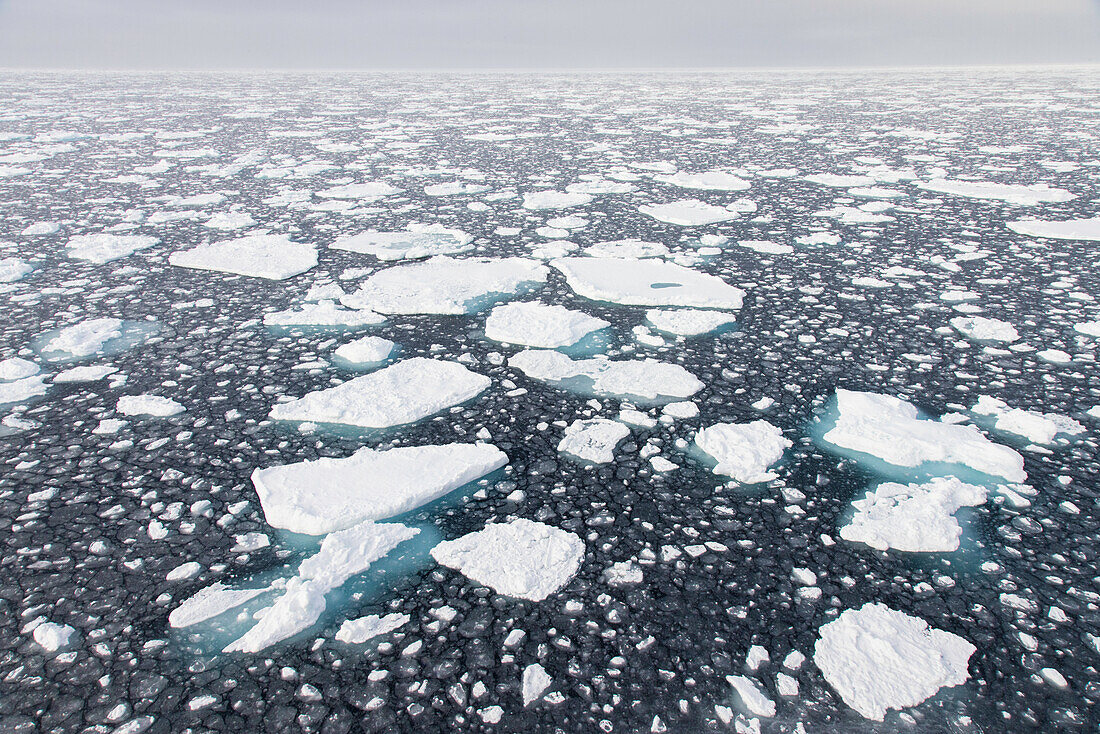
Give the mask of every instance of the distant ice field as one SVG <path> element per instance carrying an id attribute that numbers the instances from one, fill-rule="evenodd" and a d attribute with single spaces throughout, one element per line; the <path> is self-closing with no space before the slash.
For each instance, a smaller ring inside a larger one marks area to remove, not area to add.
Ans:
<path id="1" fill-rule="evenodd" d="M 0 74 L 0 689 L 0 728 L 17 732 L 354 731 L 852 732 L 1095 731 L 1100 653 L 1100 277 L 1094 264 L 1100 208 L 1100 72 L 1073 68 L 983 71 L 568 74 Z"/>

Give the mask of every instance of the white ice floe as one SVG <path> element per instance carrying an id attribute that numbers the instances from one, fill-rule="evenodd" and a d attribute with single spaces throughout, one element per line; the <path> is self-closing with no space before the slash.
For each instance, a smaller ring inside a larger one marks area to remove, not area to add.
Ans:
<path id="1" fill-rule="evenodd" d="M 813 174 L 803 177 L 804 181 L 830 187 L 839 188 L 844 188 L 866 186 L 870 186 L 878 182 L 874 177 L 860 174 L 851 175 L 841 174 L 823 173 L 821 174 Z"/>
<path id="2" fill-rule="evenodd" d="M 471 533 L 452 541 L 441 542 L 430 551 L 437 562 L 460 572 L 475 582 L 491 588 L 502 595 L 537 601 L 541 601 L 561 588 L 576 574 L 584 555 L 584 543 L 577 535 L 542 523 L 524 519 L 515 519 L 505 523 L 490 523 L 482 530 Z"/>
<path id="3" fill-rule="evenodd" d="M 863 498 L 852 501 L 855 513 L 850 522 L 839 530 L 841 537 L 849 541 L 862 543 L 883 551 L 890 549 L 911 552 L 949 552 L 957 549 L 962 530 L 954 514 L 962 507 L 980 505 L 986 501 L 987 492 L 985 488 L 964 483 L 954 477 L 939 477 L 920 484 L 883 483 L 873 488 Z"/>
<path id="4" fill-rule="evenodd" d="M 521 687 L 522 700 L 524 708 L 540 699 L 552 683 L 552 679 L 540 663 L 531 663 L 525 667 L 522 674 Z"/>
<path id="5" fill-rule="evenodd" d="M 694 438 L 696 446 L 717 462 L 713 473 L 729 476 L 736 481 L 747 484 L 768 481 L 778 476 L 767 469 L 781 459 L 785 450 L 793 443 L 784 437 L 780 429 L 764 420 L 759 419 L 746 424 L 718 423 L 699 431 Z"/>
<path id="6" fill-rule="evenodd" d="M 169 614 L 169 625 L 174 628 L 184 628 L 203 622 L 244 604 L 254 598 L 270 590 L 273 587 L 264 587 L 252 589 L 237 589 L 229 587 L 219 581 L 204 588 L 184 601 Z"/>
<path id="7" fill-rule="evenodd" d="M 69 368 L 55 375 L 52 382 L 57 383 L 69 383 L 90 382 L 100 380 L 117 372 L 118 368 L 112 365 L 88 365 Z"/>
<path id="8" fill-rule="evenodd" d="M 665 310 L 651 309 L 646 312 L 646 320 L 656 329 L 665 333 L 683 336 L 696 336 L 709 333 L 724 326 L 735 323 L 736 319 L 735 315 L 718 311 L 695 309 L 683 309 Z"/>
<path id="9" fill-rule="evenodd" d="M 204 244 L 190 250 L 173 252 L 169 257 L 169 262 L 176 266 L 279 280 L 286 279 L 310 270 L 317 264 L 317 249 L 311 244 L 292 242 L 288 235 L 252 235 L 236 239 Z"/>
<path id="10" fill-rule="evenodd" d="M 1000 320 L 977 316 L 961 316 L 950 319 L 950 325 L 965 336 L 976 341 L 986 341 L 1006 343 L 1014 342 L 1019 339 L 1019 334 L 1012 324 Z"/>
<path id="11" fill-rule="evenodd" d="M 1013 221 L 1007 223 L 1008 228 L 1017 233 L 1032 237 L 1056 239 L 1100 241 L 1100 217 L 1076 219 L 1057 221 L 1048 221 L 1032 219 Z"/>
<path id="12" fill-rule="evenodd" d="M 776 705 L 760 688 L 752 679 L 741 675 L 727 675 L 726 680 L 735 690 L 750 713 L 755 716 L 768 717 L 774 716 L 776 712 Z"/>
<path id="13" fill-rule="evenodd" d="M 617 445 L 630 434 L 629 428 L 621 422 L 600 418 L 584 420 L 576 420 L 565 429 L 565 435 L 558 445 L 558 451 L 592 463 L 600 464 L 614 461 L 614 451 Z"/>
<path id="14" fill-rule="evenodd" d="M 836 393 L 838 416 L 835 426 L 823 436 L 824 440 L 842 448 L 870 455 L 895 466 L 917 469 L 927 463 L 961 464 L 981 473 L 1002 477 L 1012 482 L 1023 482 L 1027 476 L 1023 466 L 1023 457 L 1011 448 L 991 442 L 975 427 L 922 419 L 916 407 L 906 401 L 892 396 L 838 389 Z"/>
<path id="15" fill-rule="evenodd" d="M 108 341 L 122 337 L 124 322 L 116 318 L 105 317 L 80 322 L 71 326 L 62 328 L 47 342 L 39 350 L 51 361 L 61 361 L 69 359 L 77 359 L 90 356 L 102 350 Z"/>
<path id="16" fill-rule="evenodd" d="M 365 520 L 382 520 L 416 509 L 505 465 L 508 459 L 504 453 L 491 444 L 454 444 L 405 447 L 377 451 L 366 446 L 347 458 L 326 458 L 254 470 L 251 477 L 268 523 L 274 527 L 310 535 L 319 535 L 350 526 Z"/>
<path id="17" fill-rule="evenodd" d="M 1075 324 L 1074 330 L 1079 333 L 1088 336 L 1100 338 L 1100 320 L 1097 321 L 1083 322 Z"/>
<path id="18" fill-rule="evenodd" d="M 481 184 L 468 183 L 459 181 L 454 181 L 428 185 L 424 187 L 424 193 L 429 196 L 440 196 L 471 195 L 487 192 L 491 187 Z"/>
<path id="19" fill-rule="evenodd" d="M 654 176 L 654 180 L 683 188 L 699 190 L 738 191 L 749 189 L 751 184 L 747 181 L 730 172 L 716 170 L 697 173 L 680 172 L 669 175 L 660 175 Z"/>
<path id="20" fill-rule="evenodd" d="M 318 552 L 300 564 L 297 575 L 287 582 L 285 591 L 260 617 L 258 623 L 239 638 L 225 647 L 224 652 L 257 652 L 306 630 L 316 622 L 326 607 L 325 597 L 328 592 L 340 586 L 349 579 L 368 570 L 371 564 L 380 559 L 402 543 L 418 534 L 420 530 L 395 523 L 379 523 L 367 522 L 327 535 L 322 542 Z"/>
<path id="21" fill-rule="evenodd" d="M 246 212 L 222 212 L 212 216 L 202 225 L 208 228 L 226 231 L 246 228 L 256 224 L 256 220 Z"/>
<path id="22" fill-rule="evenodd" d="M 323 300 L 316 303 L 307 303 L 296 309 L 264 314 L 263 321 L 266 326 L 290 327 L 295 326 L 328 327 L 339 327 L 354 328 L 375 325 L 385 322 L 385 317 L 368 309 L 351 309 L 340 307 L 332 300 Z"/>
<path id="23" fill-rule="evenodd" d="M 386 360 L 391 355 L 396 343 L 384 338 L 375 336 L 366 336 L 342 345 L 334 351 L 334 356 L 352 365 L 366 365 L 380 363 Z"/>
<path id="24" fill-rule="evenodd" d="M 97 264 L 101 264 L 131 255 L 135 252 L 146 249 L 158 243 L 159 239 L 155 237 L 134 235 L 121 235 L 106 233 L 89 234 L 70 237 L 66 246 L 70 257 L 91 262 Z"/>
<path id="25" fill-rule="evenodd" d="M 968 678 L 967 666 L 970 656 L 976 651 L 976 647 L 958 635 L 931 627 L 923 620 L 892 609 L 880 603 L 869 603 L 858 609 L 845 610 L 836 620 L 821 626 L 813 660 L 826 680 L 846 703 L 866 718 L 882 722 L 889 709 L 901 709 L 919 704 L 943 688 L 963 684 Z"/>
<path id="26" fill-rule="evenodd" d="M 487 377 L 470 371 L 461 364 L 424 358 L 413 358 L 399 362 L 373 373 L 355 378 L 335 387 L 312 392 L 292 401 L 275 405 L 269 416 L 275 420 L 303 421 L 351 425 L 366 428 L 383 428 L 410 423 L 471 399 L 489 387 L 491 380 Z"/>
<path id="27" fill-rule="evenodd" d="M 373 614 L 356 619 L 350 619 L 343 622 L 335 636 L 335 640 L 348 644 L 360 644 L 393 631 L 409 623 L 412 619 L 409 615 L 401 613 L 391 613 L 381 617 Z"/>
<path id="28" fill-rule="evenodd" d="M 1023 185 L 1017 184 L 1003 184 L 990 182 L 954 180 L 943 178 L 924 182 L 918 182 L 916 186 L 924 190 L 972 198 L 1001 201 L 1020 206 L 1032 206 L 1044 203 L 1058 203 L 1072 200 L 1077 196 L 1062 189 L 1052 188 L 1046 184 Z"/>
<path id="29" fill-rule="evenodd" d="M 18 380 L 38 374 L 41 368 L 36 364 L 28 360 L 17 357 L 13 357 L 0 361 L 0 381 L 5 381 Z"/>
<path id="30" fill-rule="evenodd" d="M 744 292 L 716 276 L 696 271 L 674 263 L 651 259 L 583 258 L 563 258 L 552 261 L 552 265 L 564 275 L 569 286 L 578 294 L 588 299 L 638 306 L 673 306 L 737 310 L 741 308 Z"/>
<path id="31" fill-rule="evenodd" d="M 509 365 L 532 378 L 567 388 L 608 396 L 655 401 L 667 401 L 689 397 L 703 388 L 704 384 L 682 366 L 649 359 L 612 361 L 602 357 L 576 360 L 554 350 L 526 350 L 509 358 Z"/>
<path id="32" fill-rule="evenodd" d="M 44 383 L 44 376 L 36 375 L 14 380 L 0 382 L 0 404 L 5 404 L 22 402 L 45 394 L 48 389 L 48 385 Z"/>
<path id="33" fill-rule="evenodd" d="M 405 232 L 382 232 L 372 230 L 339 238 L 329 247 L 336 249 L 371 255 L 383 261 L 394 261 L 404 259 L 415 259 L 463 252 L 471 249 L 473 237 L 462 230 L 445 227 L 439 224 L 426 225 L 417 223 L 410 223 Z"/>
<path id="34" fill-rule="evenodd" d="M 524 302 L 497 305 L 486 319 L 485 333 L 488 338 L 498 342 L 543 348 L 567 347 L 574 344 L 587 335 L 610 325 L 608 321 L 557 305 L 550 305 L 534 302 Z"/>
<path id="35" fill-rule="evenodd" d="M 129 416 L 138 416 L 169 417 L 184 412 L 184 406 L 172 399 L 160 396 L 146 394 L 144 395 L 130 395 L 120 397 L 117 402 L 116 410 L 119 414 Z"/>
<path id="36" fill-rule="evenodd" d="M 548 190 L 527 193 L 523 195 L 523 208 L 532 210 L 559 209 L 585 205 L 593 201 L 593 196 L 585 193 L 574 193 Z"/>
<path id="37" fill-rule="evenodd" d="M 775 255 L 790 254 L 794 252 L 794 248 L 790 245 L 775 242 L 768 240 L 742 240 L 737 242 L 739 246 L 761 254 L 771 254 Z"/>
<path id="38" fill-rule="evenodd" d="M 662 222 L 683 226 L 696 226 L 712 224 L 733 220 L 739 217 L 739 212 L 734 209 L 719 206 L 692 199 L 686 199 L 668 203 L 639 206 L 638 211 Z"/>
<path id="39" fill-rule="evenodd" d="M 584 248 L 583 253 L 586 257 L 605 258 L 638 259 L 645 258 L 664 257 L 670 254 L 668 247 L 661 243 L 644 241 L 632 238 L 628 239 L 599 242 Z"/>
<path id="40" fill-rule="evenodd" d="M 549 270 L 538 261 L 518 257 L 495 259 L 457 259 L 441 255 L 422 262 L 390 267 L 374 273 L 364 281 L 357 291 L 340 300 L 351 308 L 369 308 L 385 314 L 464 314 L 475 311 L 505 297 L 534 288 L 545 282 Z"/>
<path id="41" fill-rule="evenodd" d="M 993 418 L 992 428 L 997 431 L 1014 435 L 1037 444 L 1052 444 L 1058 435 L 1076 435 L 1084 432 L 1085 428 L 1081 423 L 1069 417 L 1053 413 L 1038 413 L 1010 407 L 1003 401 L 987 396 L 980 396 L 978 401 L 971 410 L 975 415 Z"/>
<path id="42" fill-rule="evenodd" d="M 60 229 L 60 225 L 55 222 L 36 222 L 26 227 L 19 233 L 24 236 L 43 236 L 57 233 Z"/>
<path id="43" fill-rule="evenodd" d="M 0 259 L 0 283 L 9 283 L 17 281 L 21 279 L 26 275 L 34 270 L 33 266 L 19 258 L 13 257 L 4 257 Z"/>
<path id="44" fill-rule="evenodd" d="M 34 627 L 32 634 L 34 641 L 47 652 L 55 652 L 70 646 L 76 633 L 75 628 L 69 625 L 46 621 L 41 623 Z"/>
<path id="45" fill-rule="evenodd" d="M 355 200 L 367 202 L 373 201 L 392 194 L 398 193 L 400 189 L 396 188 L 385 182 L 366 182 L 341 185 L 315 192 L 317 197 L 325 199 Z"/>

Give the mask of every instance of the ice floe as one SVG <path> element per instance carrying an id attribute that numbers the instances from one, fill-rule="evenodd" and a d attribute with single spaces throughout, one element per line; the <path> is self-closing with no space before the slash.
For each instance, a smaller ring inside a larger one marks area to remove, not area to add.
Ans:
<path id="1" fill-rule="evenodd" d="M 521 681 L 521 694 L 524 707 L 528 706 L 540 699 L 552 683 L 552 679 L 540 663 L 531 663 L 524 668 Z"/>
<path id="2" fill-rule="evenodd" d="M 111 317 L 102 317 L 83 321 L 45 333 L 36 341 L 35 348 L 41 356 L 50 362 L 74 361 L 119 350 L 145 341 L 159 332 L 158 323 L 151 321 L 127 321 Z"/>
<path id="3" fill-rule="evenodd" d="M 755 716 L 768 717 L 774 716 L 776 712 L 776 705 L 760 688 L 752 679 L 741 675 L 727 675 L 726 680 L 735 690 L 750 713 Z"/>
<path id="4" fill-rule="evenodd" d="M 35 375 L 40 372 L 40 367 L 36 364 L 28 360 L 17 357 L 13 357 L 4 360 L 0 360 L 0 381 L 6 381 L 17 380 Z"/>
<path id="5" fill-rule="evenodd" d="M 617 445 L 630 434 L 629 428 L 621 422 L 599 418 L 585 420 L 577 420 L 566 427 L 564 436 L 558 445 L 558 451 L 568 454 L 584 461 L 598 464 L 614 462 L 614 451 Z"/>
<path id="6" fill-rule="evenodd" d="M 1037 444 L 1052 444 L 1058 435 L 1072 436 L 1084 432 L 1085 428 L 1081 423 L 1068 417 L 1053 413 L 1038 413 L 1010 407 L 1003 401 L 987 396 L 981 396 L 971 411 L 976 415 L 992 418 L 992 429 L 999 432 L 1012 434 Z"/>
<path id="7" fill-rule="evenodd" d="M 101 264 L 131 255 L 135 252 L 146 249 L 158 243 L 159 239 L 155 237 L 135 235 L 121 235 L 106 233 L 72 236 L 66 246 L 70 257 L 91 262 L 97 264 Z"/>
<path id="8" fill-rule="evenodd" d="M 717 462 L 713 472 L 731 477 L 735 481 L 747 484 L 768 481 L 778 476 L 773 472 L 768 471 L 769 467 L 781 459 L 785 450 L 793 443 L 784 437 L 780 429 L 764 420 L 759 419 L 746 424 L 718 423 L 701 430 L 695 436 L 695 445 Z"/>
<path id="9" fill-rule="evenodd" d="M 366 336 L 344 344 L 337 348 L 333 353 L 335 357 L 350 365 L 367 365 L 380 363 L 386 360 L 394 350 L 395 343 L 385 338 L 374 336 Z"/>
<path id="10" fill-rule="evenodd" d="M 342 623 L 335 637 L 337 641 L 349 644 L 360 644 L 389 633 L 409 623 L 411 619 L 410 615 L 399 613 L 391 613 L 381 617 L 373 614 L 356 619 L 347 620 Z"/>
<path id="11" fill-rule="evenodd" d="M 855 513 L 851 520 L 839 530 L 841 537 L 849 541 L 863 543 L 879 550 L 893 549 L 910 552 L 946 552 L 957 550 L 962 530 L 954 514 L 962 507 L 980 505 L 986 501 L 987 492 L 985 488 L 965 483 L 954 477 L 938 477 L 919 484 L 883 483 L 868 491 L 865 496 L 852 502 Z"/>
<path id="12" fill-rule="evenodd" d="M 571 346 L 592 332 L 605 328 L 610 325 L 607 321 L 561 306 L 530 302 L 497 305 L 486 319 L 485 333 L 488 338 L 498 342 L 550 349 Z"/>
<path id="13" fill-rule="evenodd" d="M 432 549 L 431 554 L 438 563 L 458 571 L 475 582 L 491 588 L 499 594 L 534 601 L 541 601 L 564 586 L 576 573 L 584 556 L 584 543 L 577 535 L 542 523 L 521 518 L 502 523 L 490 523 L 482 530 L 467 534 L 455 540 L 441 542 Z"/>
<path id="14" fill-rule="evenodd" d="M 1019 340 L 1019 334 L 1013 325 L 1000 320 L 978 316 L 961 316 L 950 319 L 951 326 L 966 337 L 979 341 L 1010 343 Z"/>
<path id="15" fill-rule="evenodd" d="M 588 299 L 638 306 L 676 306 L 736 310 L 741 308 L 744 294 L 741 289 L 730 285 L 719 277 L 661 260 L 605 258 L 560 258 L 550 263 L 563 274 L 569 286 L 578 294 Z"/>
<path id="16" fill-rule="evenodd" d="M 537 261 L 524 258 L 480 259 L 457 259 L 441 255 L 422 262 L 390 267 L 373 274 L 354 292 L 340 300 L 351 308 L 368 308 L 386 314 L 464 314 L 476 311 L 506 297 L 538 287 L 546 280 L 548 269 Z"/>
<path id="17" fill-rule="evenodd" d="M 693 199 L 686 199 L 669 203 L 661 204 L 643 205 L 638 208 L 639 212 L 665 223 L 683 226 L 697 226 L 720 223 L 738 218 L 741 214 L 734 208 L 717 206 Z"/>
<path id="18" fill-rule="evenodd" d="M 918 189 L 972 198 L 1003 201 L 1007 203 L 1022 206 L 1032 206 L 1044 203 L 1058 203 L 1072 200 L 1077 196 L 1063 189 L 1053 188 L 1046 184 L 1023 185 L 1019 184 L 1003 184 L 990 182 L 954 180 L 944 178 L 917 183 Z"/>
<path id="19" fill-rule="evenodd" d="M 383 428 L 410 423 L 471 399 L 489 387 L 491 380 L 457 363 L 418 357 L 401 361 L 373 373 L 355 378 L 335 387 L 315 391 L 295 400 L 275 405 L 269 414 L 272 419 L 340 424 L 369 428 Z"/>
<path id="20" fill-rule="evenodd" d="M 34 270 L 33 266 L 20 258 L 12 257 L 4 257 L 0 259 L 0 283 L 11 283 L 19 280 Z"/>
<path id="21" fill-rule="evenodd" d="M 977 648 L 962 637 L 930 626 L 923 620 L 892 609 L 880 603 L 869 603 L 858 609 L 850 609 L 820 628 L 813 659 L 827 681 L 847 704 L 866 718 L 882 722 L 890 708 L 898 710 L 919 704 L 943 688 L 960 685 L 968 679 L 967 662 Z"/>
<path id="22" fill-rule="evenodd" d="M 169 625 L 174 628 L 186 628 L 208 620 L 240 606 L 273 588 L 263 587 L 251 589 L 237 589 L 229 587 L 219 581 L 204 588 L 184 601 L 169 614 Z"/>
<path id="23" fill-rule="evenodd" d="M 385 182 L 363 182 L 337 186 L 315 192 L 317 197 L 325 199 L 356 200 L 364 202 L 374 201 L 401 191 Z"/>
<path id="24" fill-rule="evenodd" d="M 685 309 L 664 310 L 652 309 L 646 312 L 646 320 L 655 328 L 664 333 L 682 336 L 696 336 L 710 333 L 722 327 L 735 323 L 737 319 L 734 315 L 713 310 Z"/>
<path id="25" fill-rule="evenodd" d="M 308 303 L 296 309 L 264 314 L 263 322 L 267 326 L 290 327 L 295 326 L 355 328 L 376 325 L 386 321 L 385 317 L 368 309 L 350 309 L 340 307 L 332 300 L 323 300 L 316 303 Z"/>
<path id="26" fill-rule="evenodd" d="M 330 247 L 336 249 L 372 255 L 383 261 L 394 261 L 404 259 L 415 259 L 464 252 L 471 249 L 473 237 L 458 229 L 449 228 L 438 224 L 427 225 L 416 223 L 410 223 L 405 232 L 392 232 L 368 231 L 353 235 L 338 238 Z"/>
<path id="27" fill-rule="evenodd" d="M 75 642 L 76 629 L 69 625 L 45 621 L 34 627 L 32 634 L 35 643 L 48 652 L 55 652 L 68 647 Z"/>
<path id="28" fill-rule="evenodd" d="M 655 175 L 653 180 L 687 189 L 728 191 L 739 191 L 749 189 L 752 184 L 733 173 L 722 171 L 707 171 L 695 174 L 684 172 L 680 172 L 669 175 Z"/>
<path id="29" fill-rule="evenodd" d="M 184 412 L 184 406 L 172 399 L 160 396 L 146 394 L 144 395 L 129 395 L 120 397 L 117 402 L 116 410 L 120 415 L 133 416 L 169 417 Z"/>
<path id="30" fill-rule="evenodd" d="M 382 520 L 416 509 L 505 465 L 508 459 L 504 452 L 489 444 L 447 444 L 376 450 L 365 446 L 347 458 L 326 458 L 254 470 L 251 477 L 268 523 L 274 527 L 310 535 L 318 535 L 342 529 L 365 520 Z"/>
<path id="31" fill-rule="evenodd" d="M 44 382 L 44 376 L 36 375 L 8 381 L 0 382 L 0 405 L 21 402 L 46 394 L 48 387 Z"/>
<path id="32" fill-rule="evenodd" d="M 176 266 L 278 280 L 283 280 L 305 272 L 317 265 L 317 249 L 312 244 L 292 242 L 288 235 L 251 235 L 236 239 L 204 244 L 190 250 L 173 252 L 169 257 L 169 262 Z"/>
<path id="33" fill-rule="evenodd" d="M 569 389 L 601 395 L 662 402 L 689 397 L 704 387 L 703 383 L 682 366 L 653 360 L 610 360 L 602 357 L 575 360 L 560 352 L 549 350 L 526 350 L 511 357 L 508 362 L 510 366 L 521 371 L 529 377 Z"/>
<path id="34" fill-rule="evenodd" d="M 523 208 L 531 210 L 560 209 L 585 205 L 593 201 L 593 196 L 587 193 L 565 192 L 549 190 L 527 193 L 523 195 Z"/>

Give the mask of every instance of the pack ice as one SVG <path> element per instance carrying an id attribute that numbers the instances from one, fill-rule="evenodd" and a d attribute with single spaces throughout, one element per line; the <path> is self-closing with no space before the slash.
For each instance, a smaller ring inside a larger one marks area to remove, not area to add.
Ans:
<path id="1" fill-rule="evenodd" d="M 483 530 L 470 533 L 452 541 L 441 542 L 432 549 L 431 554 L 438 563 L 458 571 L 475 582 L 491 588 L 502 595 L 536 601 L 541 601 L 561 588 L 576 574 L 584 555 L 584 543 L 577 535 L 542 523 L 520 518 L 504 523 L 489 523 Z"/>
<path id="2" fill-rule="evenodd" d="M 680 172 L 669 175 L 656 175 L 653 180 L 683 188 L 692 189 L 728 191 L 739 191 L 749 189 L 752 184 L 732 173 L 721 171 L 707 171 L 695 174 L 684 172 Z"/>
<path id="3" fill-rule="evenodd" d="M 674 263 L 651 259 L 591 258 L 560 258 L 550 263 L 564 275 L 568 284 L 577 294 L 589 299 L 628 305 L 661 307 L 671 306 L 736 310 L 741 308 L 744 291 L 727 283 L 716 276 L 696 271 Z"/>
<path id="4" fill-rule="evenodd" d="M 505 465 L 508 457 L 494 446 L 485 444 L 450 444 L 407 447 L 379 450 L 364 447 L 345 459 L 327 458 L 254 470 L 251 477 L 268 523 L 274 527 L 310 535 L 318 535 L 342 529 L 365 520 L 382 520 L 416 509 Z"/>
<path id="5" fill-rule="evenodd" d="M 519 370 L 529 377 L 569 389 L 606 396 L 663 402 L 689 397 L 704 387 L 703 383 L 682 366 L 649 359 L 613 361 L 603 357 L 575 360 L 560 352 L 549 350 L 526 350 L 511 357 L 508 362 L 511 367 Z"/>
<path id="6" fill-rule="evenodd" d="M 592 332 L 610 326 L 609 322 L 562 306 L 530 302 L 497 305 L 486 319 L 485 332 L 487 337 L 498 342 L 550 349 L 571 346 Z"/>
<path id="7" fill-rule="evenodd" d="M 900 709 L 919 704 L 943 688 L 963 684 L 968 678 L 967 666 L 970 657 L 976 650 L 975 646 L 957 635 L 931 627 L 923 620 L 892 609 L 880 603 L 869 603 L 858 609 L 848 609 L 835 620 L 820 627 L 813 660 L 826 680 L 846 703 L 866 718 L 882 722 L 889 709 Z"/>
<path id="8" fill-rule="evenodd" d="M 157 244 L 160 240 L 156 237 L 133 235 L 121 235 L 106 233 L 89 234 L 70 237 L 66 246 L 70 257 L 91 262 L 97 264 L 101 264 L 124 257 Z"/>
<path id="9" fill-rule="evenodd" d="M 1003 184 L 991 182 L 954 180 L 944 178 L 917 183 L 918 188 L 929 191 L 979 199 L 998 200 L 1020 206 L 1032 206 L 1044 203 L 1058 203 L 1072 200 L 1077 196 L 1063 189 L 1052 188 L 1046 184 L 1023 185 L 1019 184 Z"/>
<path id="10" fill-rule="evenodd" d="M 410 423 L 471 399 L 489 387 L 492 381 L 487 377 L 470 371 L 461 364 L 418 357 L 401 361 L 373 373 L 355 378 L 335 387 L 312 392 L 292 401 L 275 405 L 269 414 L 274 420 L 303 421 L 351 425 L 366 428 L 385 428 Z"/>
<path id="11" fill-rule="evenodd" d="M 739 218 L 739 212 L 734 208 L 717 206 L 693 199 L 686 199 L 668 203 L 639 206 L 638 211 L 659 221 L 682 226 L 696 226 L 719 223 Z"/>
<path id="12" fill-rule="evenodd" d="M 1010 324 L 1000 320 L 977 316 L 960 316 L 950 319 L 951 326 L 968 338 L 978 341 L 983 341 L 1007 343 L 1013 342 L 1019 339 L 1019 335 L 1016 329 Z"/>
<path id="13" fill-rule="evenodd" d="M 371 255 L 383 261 L 392 261 L 404 259 L 415 259 L 463 252 L 471 249 L 473 237 L 458 229 L 448 228 L 438 224 L 429 225 L 410 223 L 405 232 L 385 232 L 370 230 L 357 234 L 338 238 L 330 247 L 336 249 Z"/>
<path id="14" fill-rule="evenodd" d="M 1100 241 L 1100 217 L 1076 219 L 1057 221 L 1048 221 L 1033 219 L 1019 220 L 1006 223 L 1009 229 L 1020 234 L 1033 237 L 1055 239 Z"/>
<path id="15" fill-rule="evenodd" d="M 614 448 L 631 433 L 629 428 L 621 422 L 598 418 L 586 420 L 578 420 L 566 427 L 564 436 L 557 446 L 559 451 L 588 462 L 597 463 L 609 463 L 614 461 Z"/>
<path id="16" fill-rule="evenodd" d="M 904 400 L 892 396 L 838 389 L 836 393 L 838 415 L 835 426 L 823 436 L 824 440 L 838 447 L 871 455 L 891 465 L 916 469 L 927 463 L 944 463 L 959 464 L 988 475 L 1002 477 L 1012 482 L 1023 482 L 1027 476 L 1023 468 L 1023 457 L 1011 448 L 993 443 L 974 427 L 940 422 L 921 418 L 916 407 Z"/>
<path id="17" fill-rule="evenodd" d="M 855 513 L 850 522 L 840 529 L 840 536 L 846 540 L 863 543 L 879 550 L 893 549 L 910 552 L 945 552 L 957 550 L 962 530 L 954 514 L 962 507 L 980 505 L 986 501 L 987 492 L 985 488 L 965 483 L 954 477 L 937 477 L 925 483 L 917 484 L 883 483 L 872 489 L 863 498 L 852 501 Z"/>
<path id="18" fill-rule="evenodd" d="M 318 261 L 316 248 L 311 244 L 291 242 L 289 235 L 252 235 L 240 238 L 204 244 L 190 250 L 173 252 L 168 259 L 172 265 L 188 268 L 207 270 L 275 280 L 283 280 L 305 272 L 316 266 Z"/>
<path id="19" fill-rule="evenodd" d="M 785 450 L 793 443 L 784 437 L 781 429 L 761 419 L 744 424 L 718 423 L 701 430 L 696 434 L 695 445 L 716 461 L 715 473 L 729 476 L 736 481 L 747 484 L 769 481 L 778 475 L 767 469 L 781 459 Z"/>
<path id="20" fill-rule="evenodd" d="M 352 309 L 342 308 L 330 300 L 323 300 L 316 303 L 307 303 L 298 308 L 264 314 L 263 321 L 266 326 L 290 327 L 295 326 L 330 327 L 356 328 L 380 324 L 386 321 L 385 317 L 368 309 Z"/>

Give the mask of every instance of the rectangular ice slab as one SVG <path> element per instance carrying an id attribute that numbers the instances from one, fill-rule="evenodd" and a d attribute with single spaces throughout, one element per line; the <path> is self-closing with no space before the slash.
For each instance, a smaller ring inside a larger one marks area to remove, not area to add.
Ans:
<path id="1" fill-rule="evenodd" d="M 508 459 L 504 452 L 489 444 L 451 444 L 396 448 L 382 451 L 364 448 L 344 459 L 327 458 L 255 470 L 251 476 L 269 525 L 308 535 L 320 535 L 351 526 L 364 520 L 381 520 L 413 510 L 436 499 L 505 465 Z"/>
<path id="2" fill-rule="evenodd" d="M 283 280 L 307 271 L 317 265 L 317 248 L 309 244 L 292 242 L 288 235 L 254 235 L 232 240 L 204 244 L 190 250 L 173 252 L 168 259 L 172 265 L 189 268 L 215 271 L 276 280 Z"/>
<path id="3" fill-rule="evenodd" d="M 411 423 L 477 396 L 491 385 L 489 377 L 472 372 L 460 364 L 417 357 L 399 362 L 376 372 L 353 379 L 338 386 L 309 393 L 298 399 L 274 406 L 269 415 L 274 420 L 305 421 L 351 425 L 366 428 L 384 428 Z"/>
<path id="4" fill-rule="evenodd" d="M 689 397 L 704 387 L 703 383 L 682 366 L 649 359 L 612 361 L 602 357 L 576 360 L 554 350 L 526 350 L 511 357 L 508 362 L 509 366 L 519 370 L 531 378 L 580 392 L 587 392 L 599 395 L 659 402 L 666 402 Z"/>

